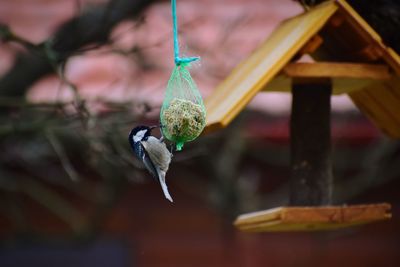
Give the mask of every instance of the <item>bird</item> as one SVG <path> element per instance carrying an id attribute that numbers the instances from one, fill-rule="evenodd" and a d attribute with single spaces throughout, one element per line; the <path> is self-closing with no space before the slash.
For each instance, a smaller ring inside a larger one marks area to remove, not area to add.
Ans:
<path id="1" fill-rule="evenodd" d="M 151 136 L 151 131 L 159 126 L 142 126 L 137 126 L 130 131 L 129 138 L 129 142 L 132 149 L 137 158 L 143 163 L 145 167 L 150 173 L 154 177 L 159 180 L 161 187 L 165 197 L 171 202 L 174 202 L 168 190 L 165 179 L 166 173 L 167 173 L 172 156 L 165 143 L 162 135 L 160 139 L 152 135 Z"/>

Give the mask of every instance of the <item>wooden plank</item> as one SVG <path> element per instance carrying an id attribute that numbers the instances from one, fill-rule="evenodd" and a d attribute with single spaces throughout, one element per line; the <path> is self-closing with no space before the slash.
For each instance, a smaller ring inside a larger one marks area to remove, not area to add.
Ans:
<path id="1" fill-rule="evenodd" d="M 380 220 L 365 222 L 343 223 L 338 223 L 334 224 L 328 223 L 299 223 L 293 224 L 287 223 L 283 223 L 279 221 L 265 223 L 261 223 L 257 225 L 255 225 L 239 228 L 239 230 L 246 232 L 303 232 L 308 231 L 306 232 L 317 231 L 324 231 L 335 230 L 350 227 L 359 226 L 364 224 L 371 223 L 379 221 Z"/>
<path id="2" fill-rule="evenodd" d="M 310 54 L 317 50 L 321 45 L 323 42 L 323 38 L 319 35 L 318 34 L 314 36 L 300 49 L 299 54 L 302 55 L 306 54 Z"/>
<path id="3" fill-rule="evenodd" d="M 262 211 L 253 212 L 241 215 L 236 219 L 235 224 L 241 225 L 245 225 L 249 224 L 250 225 L 265 222 L 280 220 L 282 211 L 285 207 L 280 207 L 276 208 Z"/>
<path id="4" fill-rule="evenodd" d="M 235 220 L 234 224 L 239 230 L 255 232 L 286 231 L 311 231 L 336 229 L 390 219 L 391 215 L 390 210 L 392 205 L 385 203 L 378 204 L 343 206 L 307 207 L 281 207 L 269 210 L 241 215 Z"/>
<path id="5" fill-rule="evenodd" d="M 337 5 L 333 2 L 328 2 L 322 4 L 310 11 L 299 16 L 293 18 L 282 23 L 261 46 L 246 60 L 233 70 L 233 72 L 225 79 L 205 101 L 205 105 L 207 110 L 207 127 L 214 129 L 226 126 L 249 102 L 292 58 L 296 54 L 323 26 L 337 9 Z"/>
<path id="6" fill-rule="evenodd" d="M 359 92 L 354 92 L 349 95 L 354 104 L 361 110 L 363 114 L 367 116 L 380 130 L 387 135 L 392 136 L 396 136 L 396 130 L 391 127 L 394 123 L 392 118 L 386 116 L 386 115 L 377 104 L 376 101 L 372 100 L 368 94 L 363 91 L 357 91 Z"/>
<path id="7" fill-rule="evenodd" d="M 383 203 L 384 204 L 361 205 L 350 206 L 330 207 L 323 207 L 319 208 L 309 207 L 291 207 L 288 209 L 283 209 L 281 213 L 281 220 L 287 223 L 351 223 L 361 221 L 365 221 L 374 220 L 377 218 L 386 218 L 386 211 L 391 208 L 389 204 Z"/>
<path id="8" fill-rule="evenodd" d="M 381 49 L 374 45 L 367 45 L 355 53 L 356 56 L 360 58 L 368 59 L 370 61 L 377 61 L 382 58 L 382 56 L 383 54 Z"/>
<path id="9" fill-rule="evenodd" d="M 392 77 L 389 67 L 385 65 L 381 64 L 372 64 L 350 63 L 341 63 L 321 62 L 316 63 L 289 63 L 283 68 L 282 72 L 289 77 L 294 78 L 342 78 L 365 79 L 369 79 L 386 80 Z"/>
<path id="10" fill-rule="evenodd" d="M 351 92 L 349 95 L 352 100 L 359 109 L 379 128 L 388 135 L 394 138 L 400 138 L 400 77 L 397 77 L 385 83 L 376 84 L 373 86 L 367 86 L 364 90 Z"/>
<path id="11" fill-rule="evenodd" d="M 381 82 L 381 81 L 372 79 L 365 78 L 361 79 L 351 78 L 347 78 L 337 77 L 337 78 L 331 78 L 333 90 L 332 93 L 334 95 L 338 95 L 346 93 L 347 94 L 356 91 L 361 90 L 367 87 L 373 87 Z M 263 91 L 270 92 L 290 92 L 291 90 L 292 78 L 291 78 L 284 74 L 281 74 L 276 77 L 264 87 Z"/>

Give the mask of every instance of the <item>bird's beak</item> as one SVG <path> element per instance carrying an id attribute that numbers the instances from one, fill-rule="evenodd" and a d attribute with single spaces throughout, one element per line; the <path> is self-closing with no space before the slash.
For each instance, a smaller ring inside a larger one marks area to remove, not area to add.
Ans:
<path id="1" fill-rule="evenodd" d="M 155 125 L 153 126 L 148 127 L 151 129 L 149 130 L 151 130 L 155 128 L 161 127 L 159 125 Z"/>

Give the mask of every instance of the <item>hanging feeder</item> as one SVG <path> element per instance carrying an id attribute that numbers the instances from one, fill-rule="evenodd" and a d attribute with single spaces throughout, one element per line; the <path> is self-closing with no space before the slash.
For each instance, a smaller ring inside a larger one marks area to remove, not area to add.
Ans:
<path id="1" fill-rule="evenodd" d="M 188 69 L 191 63 L 199 59 L 198 57 L 179 58 L 179 49 L 177 23 L 176 8 L 176 0 L 171 1 L 173 24 L 174 49 L 175 65 L 167 86 L 165 96 L 160 113 L 160 120 L 162 127 L 162 132 L 165 137 L 176 144 L 176 150 L 181 150 L 185 142 L 191 141 L 197 138 L 203 130 L 206 124 L 206 110 L 200 93 Z"/>

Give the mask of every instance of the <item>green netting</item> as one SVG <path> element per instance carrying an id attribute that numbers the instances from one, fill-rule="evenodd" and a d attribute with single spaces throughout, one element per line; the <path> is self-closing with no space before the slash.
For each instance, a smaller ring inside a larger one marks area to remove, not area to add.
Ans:
<path id="1" fill-rule="evenodd" d="M 199 91 L 188 70 L 190 63 L 182 63 L 175 65 L 167 86 L 165 95 L 160 114 L 163 136 L 176 144 L 176 149 L 181 150 L 185 142 L 191 141 L 200 135 L 206 124 L 206 113 L 203 101 Z"/>
<path id="2" fill-rule="evenodd" d="M 185 142 L 191 141 L 200 135 L 205 126 L 206 120 L 206 113 L 202 98 L 199 91 L 188 70 L 190 63 L 199 59 L 199 57 L 193 57 L 179 58 L 179 48 L 176 9 L 176 0 L 171 0 L 172 15 L 173 23 L 173 31 L 174 51 L 175 65 L 167 86 L 165 96 L 160 113 L 160 120 L 162 127 L 162 132 L 165 138 L 175 143 L 177 150 L 181 150 Z"/>

